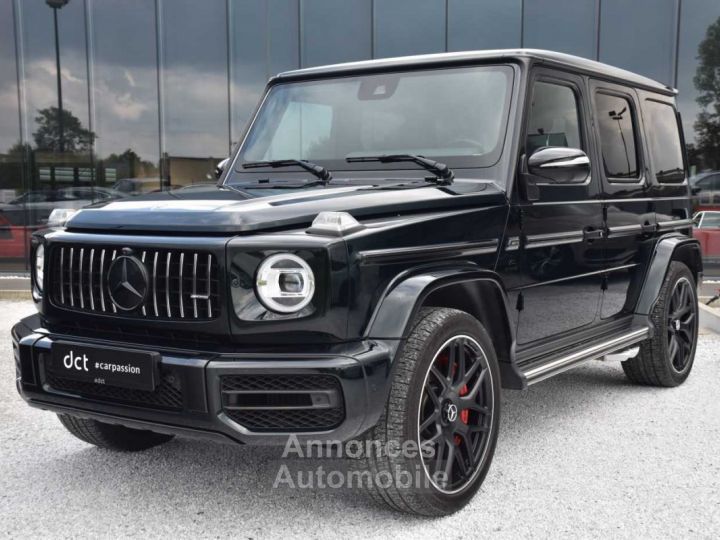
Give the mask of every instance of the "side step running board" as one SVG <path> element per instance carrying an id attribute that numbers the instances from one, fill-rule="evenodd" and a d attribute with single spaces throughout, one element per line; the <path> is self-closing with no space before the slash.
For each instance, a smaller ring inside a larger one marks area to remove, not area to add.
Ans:
<path id="1" fill-rule="evenodd" d="M 626 332 L 620 335 L 561 356 L 552 358 L 546 362 L 529 365 L 525 370 L 521 369 L 528 385 L 539 382 L 569 369 L 584 361 L 596 359 L 605 355 L 625 349 L 646 339 L 650 332 L 649 328 L 643 327 Z"/>

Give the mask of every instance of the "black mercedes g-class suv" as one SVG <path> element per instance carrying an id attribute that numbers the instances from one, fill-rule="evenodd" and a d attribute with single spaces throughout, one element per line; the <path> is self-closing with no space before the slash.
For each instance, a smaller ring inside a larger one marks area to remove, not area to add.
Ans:
<path id="1" fill-rule="evenodd" d="M 30 405 L 56 412 L 71 434 L 101 447 L 137 451 L 165 442 L 176 433 L 253 444 L 283 444 L 287 439 L 333 441 L 414 442 L 421 452 L 364 452 L 368 471 L 420 470 L 426 478 L 423 486 L 376 485 L 373 494 L 396 509 L 438 516 L 459 509 L 475 494 L 489 469 L 500 427 L 500 389 L 523 389 L 585 361 L 613 355 L 633 383 L 662 386 L 681 385 L 692 368 L 698 331 L 697 284 L 702 274 L 700 249 L 692 237 L 687 167 L 674 90 L 636 74 L 564 54 L 532 50 L 506 50 L 417 56 L 297 70 L 273 77 L 237 149 L 221 168 L 217 187 L 160 193 L 100 204 L 73 214 L 33 238 L 32 290 L 39 312 L 13 327 L 18 390 Z"/>

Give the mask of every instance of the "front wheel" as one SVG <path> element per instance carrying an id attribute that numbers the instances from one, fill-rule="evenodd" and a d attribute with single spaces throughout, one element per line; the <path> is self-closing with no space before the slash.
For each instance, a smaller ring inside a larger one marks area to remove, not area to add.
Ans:
<path id="1" fill-rule="evenodd" d="M 372 432 L 368 464 L 375 481 L 373 486 L 375 497 L 396 510 L 428 516 L 450 515 L 464 506 L 478 490 L 490 467 L 498 435 L 500 412 L 500 374 L 491 339 L 481 324 L 467 313 L 449 308 L 426 308 L 421 311 L 394 367 L 394 374 L 385 412 Z"/>

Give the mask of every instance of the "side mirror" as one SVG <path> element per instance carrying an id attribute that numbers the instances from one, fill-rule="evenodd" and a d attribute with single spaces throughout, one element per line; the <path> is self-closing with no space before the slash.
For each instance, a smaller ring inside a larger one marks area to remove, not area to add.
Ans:
<path id="1" fill-rule="evenodd" d="M 217 179 L 219 179 L 222 175 L 229 162 L 230 158 L 226 158 L 218 163 L 215 168 L 214 172 L 216 180 Z"/>
<path id="2" fill-rule="evenodd" d="M 587 155 L 580 149 L 563 147 L 542 147 L 535 151 L 528 160 L 528 173 L 554 184 L 575 184 L 584 182 L 590 175 L 590 161 Z"/>

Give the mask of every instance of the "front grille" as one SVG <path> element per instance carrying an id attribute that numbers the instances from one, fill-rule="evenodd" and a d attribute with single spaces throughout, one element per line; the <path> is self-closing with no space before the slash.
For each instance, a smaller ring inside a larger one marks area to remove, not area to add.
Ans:
<path id="1" fill-rule="evenodd" d="M 335 428 L 341 424 L 345 417 L 344 403 L 340 381 L 335 376 L 319 374 L 288 374 L 278 375 L 253 374 L 251 375 L 230 375 L 221 377 L 221 394 L 223 411 L 231 419 L 251 431 L 260 432 L 296 432 L 323 431 Z"/>
<path id="2" fill-rule="evenodd" d="M 183 406 L 183 394 L 180 378 L 172 372 L 161 373 L 161 378 L 155 390 L 149 391 L 130 389 L 67 379 L 56 375 L 50 371 L 46 371 L 46 382 L 52 389 L 77 395 L 91 399 L 116 403 L 135 405 L 161 409 L 180 410 Z"/>
<path id="3" fill-rule="evenodd" d="M 144 266 L 148 276 L 147 291 L 144 301 L 136 308 L 130 311 L 120 310 L 111 300 L 107 280 L 110 265 L 123 251 L 116 246 L 76 245 L 59 245 L 52 246 L 49 264 L 50 279 L 48 283 L 50 297 L 53 304 L 59 307 L 76 311 L 95 313 L 117 314 L 127 317 L 167 320 L 211 320 L 220 315 L 218 263 L 212 254 L 200 251 L 144 248 L 133 248 L 132 253 Z"/>

